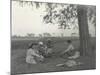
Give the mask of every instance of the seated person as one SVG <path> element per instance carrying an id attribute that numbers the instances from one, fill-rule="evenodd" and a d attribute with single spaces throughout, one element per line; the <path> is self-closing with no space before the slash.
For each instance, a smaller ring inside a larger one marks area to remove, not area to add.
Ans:
<path id="1" fill-rule="evenodd" d="M 63 53 L 62 51 L 62 55 L 65 54 L 66 54 L 68 58 L 73 59 L 78 58 L 80 55 L 79 51 L 76 49 L 74 47 L 71 40 L 67 40 L 68 47 Z"/>
<path id="2" fill-rule="evenodd" d="M 44 57 L 43 56 L 39 54 L 38 48 L 38 44 L 36 43 L 32 43 L 30 47 L 28 48 L 26 58 L 26 62 L 30 64 L 37 64 L 37 61 L 43 61 Z"/>
<path id="3" fill-rule="evenodd" d="M 51 39 L 48 39 L 46 45 L 47 46 L 46 53 L 47 56 L 51 54 L 52 54 L 53 46 Z"/>
<path id="4" fill-rule="evenodd" d="M 45 43 L 41 42 L 40 42 L 38 43 L 39 47 L 38 45 L 39 53 L 44 56 L 46 55 L 47 46 L 43 44 Z"/>

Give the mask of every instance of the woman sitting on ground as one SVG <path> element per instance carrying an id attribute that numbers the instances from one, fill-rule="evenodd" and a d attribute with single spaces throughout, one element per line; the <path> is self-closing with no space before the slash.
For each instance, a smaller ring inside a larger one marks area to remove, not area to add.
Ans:
<path id="1" fill-rule="evenodd" d="M 27 52 L 26 58 L 26 62 L 30 64 L 37 64 L 37 61 L 43 61 L 44 57 L 43 56 L 39 54 L 38 48 L 38 44 L 36 43 L 32 43 L 28 49 Z"/>
<path id="2" fill-rule="evenodd" d="M 62 51 L 62 55 L 66 54 L 68 58 L 66 61 L 67 62 L 65 62 L 55 65 L 59 67 L 61 66 L 65 67 L 63 66 L 71 67 L 83 64 L 84 63 L 82 63 L 78 61 L 75 60 L 80 56 L 80 55 L 79 51 L 76 49 L 74 47 L 71 40 L 69 40 L 67 41 L 68 47 L 63 53 Z"/>
<path id="3" fill-rule="evenodd" d="M 68 47 L 63 53 L 62 51 L 62 55 L 66 54 L 68 58 L 73 59 L 78 58 L 80 56 L 80 52 L 76 49 L 74 47 L 71 40 L 67 40 Z"/>

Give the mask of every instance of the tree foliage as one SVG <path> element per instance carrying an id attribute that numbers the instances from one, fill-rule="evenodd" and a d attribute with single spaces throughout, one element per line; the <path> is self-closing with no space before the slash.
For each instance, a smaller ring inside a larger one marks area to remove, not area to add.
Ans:
<path id="1" fill-rule="evenodd" d="M 46 10 L 48 11 L 46 11 L 47 13 L 43 18 L 43 19 L 45 23 L 49 23 L 56 24 L 60 26 L 60 28 L 67 29 L 65 28 L 69 28 L 69 26 L 73 23 L 74 25 L 77 18 L 77 6 L 75 5 L 70 5 L 56 4 L 48 3 Z"/>
<path id="2" fill-rule="evenodd" d="M 43 22 L 47 24 L 50 23 L 55 25 L 55 24 L 59 26 L 59 28 L 64 29 L 68 28 L 69 30 L 72 25 L 74 29 L 78 27 L 78 19 L 77 21 L 78 17 L 77 19 L 78 14 L 77 13 L 77 9 L 78 5 L 72 4 L 63 4 L 59 3 L 61 4 L 57 3 L 48 3 L 38 2 L 32 1 L 18 0 L 12 0 L 15 1 L 19 2 L 20 6 L 24 7 L 22 6 L 27 5 L 28 5 L 36 7 L 37 9 L 41 7 L 42 4 L 46 5 L 45 6 L 45 11 L 46 13 L 44 17 L 43 15 Z M 88 13 L 87 13 L 89 21 L 92 21 L 93 24 L 96 25 L 96 14 L 95 10 L 96 12 L 96 7 L 94 6 L 87 6 L 88 10 L 87 9 Z"/>

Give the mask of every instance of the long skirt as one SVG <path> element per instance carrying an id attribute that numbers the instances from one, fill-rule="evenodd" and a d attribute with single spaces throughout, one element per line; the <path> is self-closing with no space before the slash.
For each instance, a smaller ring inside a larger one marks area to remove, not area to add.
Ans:
<path id="1" fill-rule="evenodd" d="M 30 64 L 37 64 L 36 59 L 35 61 L 34 56 L 27 56 L 26 58 L 26 62 Z"/>

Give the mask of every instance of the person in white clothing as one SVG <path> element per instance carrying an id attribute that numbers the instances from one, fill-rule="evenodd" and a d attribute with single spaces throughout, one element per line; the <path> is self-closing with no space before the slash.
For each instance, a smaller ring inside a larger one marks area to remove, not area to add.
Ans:
<path id="1" fill-rule="evenodd" d="M 37 64 L 37 59 L 39 61 L 43 61 L 43 56 L 39 54 L 38 48 L 38 44 L 36 43 L 32 43 L 30 47 L 28 48 L 26 58 L 26 62 L 30 64 Z"/>
<path id="2" fill-rule="evenodd" d="M 68 48 L 60 54 L 62 54 L 62 55 L 66 54 L 68 59 L 64 62 L 56 65 L 56 66 L 61 67 L 67 67 L 65 66 L 70 67 L 71 67 L 79 65 L 80 65 L 84 64 L 78 61 L 75 60 L 80 56 L 80 53 L 77 48 L 76 50 L 73 45 L 71 40 L 69 40 L 67 41 L 68 45 Z"/>
<path id="3" fill-rule="evenodd" d="M 80 55 L 79 51 L 76 49 L 74 47 L 71 40 L 67 40 L 68 48 L 63 52 L 61 53 L 63 54 L 61 55 L 66 54 L 68 58 L 72 59 L 73 58 L 74 59 L 79 57 Z"/>

